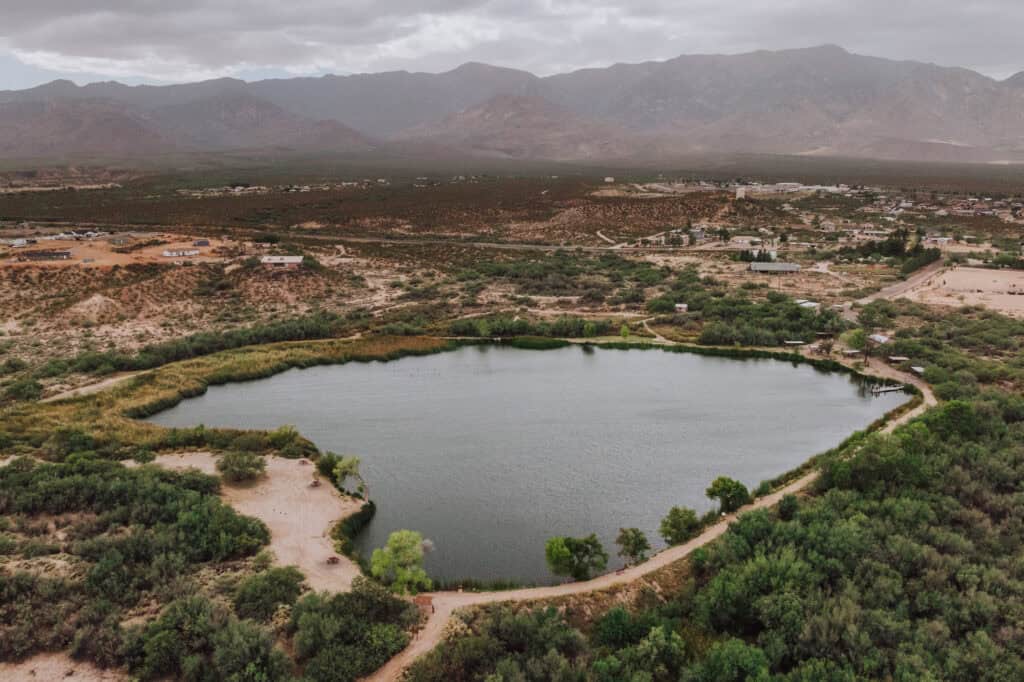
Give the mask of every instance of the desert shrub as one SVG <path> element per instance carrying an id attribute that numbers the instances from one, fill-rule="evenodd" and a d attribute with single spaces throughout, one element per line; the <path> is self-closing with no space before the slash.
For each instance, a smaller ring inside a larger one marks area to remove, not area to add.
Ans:
<path id="1" fill-rule="evenodd" d="M 290 665 L 284 654 L 274 647 L 272 637 L 251 622 L 237 620 L 225 609 L 200 596 L 195 596 L 173 602 L 163 611 L 158 619 L 133 636 L 128 646 L 128 659 L 133 672 L 141 679 L 148 680 L 170 677 L 187 680 L 264 680 L 268 682 L 290 679 Z"/>
<path id="2" fill-rule="evenodd" d="M 376 670 L 408 643 L 407 629 L 416 621 L 417 611 L 412 605 L 391 595 L 384 588 L 364 578 L 356 578 L 351 592 L 334 594 L 320 593 L 309 594 L 298 601 L 293 608 L 289 629 L 292 633 L 296 659 L 304 665 L 305 678 L 317 682 L 353 681 Z"/>
<path id="3" fill-rule="evenodd" d="M 134 606 L 144 596 L 158 603 L 175 597 L 200 564 L 250 556 L 269 541 L 269 534 L 261 522 L 239 515 L 219 500 L 217 479 L 195 471 L 178 473 L 147 466 L 130 468 L 74 450 L 80 437 L 71 430 L 58 440 L 70 451 L 60 463 L 41 463 L 25 457 L 0 468 L 0 515 L 24 519 L 40 514 L 77 514 L 83 517 L 66 528 L 68 538 L 59 549 L 71 556 L 82 570 L 81 578 L 71 581 L 18 574 L 0 576 L 0 657 L 5 658 L 71 646 L 76 654 L 108 666 L 125 663 L 130 637 L 119 628 L 126 609 Z M 24 557 L 58 549 L 50 540 L 39 538 L 12 548 L 13 555 Z M 157 665 L 164 634 L 148 646 L 153 650 L 153 670 L 168 670 L 163 664 Z M 176 644 L 166 647 L 176 666 L 184 650 Z M 128 656 L 141 666 L 142 649 Z"/>
<path id="4" fill-rule="evenodd" d="M 228 482 L 241 482 L 253 480 L 263 475 L 266 468 L 266 463 L 264 457 L 251 452 L 236 451 L 224 453 L 216 462 L 216 468 Z"/>
<path id="5" fill-rule="evenodd" d="M 304 577 L 296 567 L 284 567 L 270 568 L 241 580 L 233 595 L 233 603 L 237 614 L 242 617 L 265 621 L 271 617 L 279 605 L 293 605 L 300 594 Z"/>
<path id="6" fill-rule="evenodd" d="M 9 357 L 2 363 L 0 363 L 0 375 L 13 374 L 22 371 L 28 367 L 28 365 L 25 361 L 15 357 Z"/>
<path id="7" fill-rule="evenodd" d="M 4 391 L 4 397 L 10 401 L 30 401 L 37 400 L 41 397 L 43 388 L 41 384 L 33 378 L 27 377 L 23 377 L 7 385 Z"/>

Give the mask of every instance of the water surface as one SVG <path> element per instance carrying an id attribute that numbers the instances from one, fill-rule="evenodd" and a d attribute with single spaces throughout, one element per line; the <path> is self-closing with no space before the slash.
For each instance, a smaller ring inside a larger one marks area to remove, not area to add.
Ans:
<path id="1" fill-rule="evenodd" d="M 507 578 L 530 582 L 551 582 L 544 560 L 543 543 L 549 535 L 598 533 L 616 565 L 614 538 L 621 525 L 644 529 L 655 548 L 663 546 L 657 533 L 659 519 L 675 504 L 704 511 L 712 507 L 703 492 L 716 475 L 732 476 L 752 487 L 797 466 L 908 399 L 903 393 L 873 396 L 849 376 L 773 360 L 740 360 L 663 352 L 567 348 L 540 352 L 482 345 L 424 357 L 288 371 L 267 379 L 216 387 L 151 419 L 162 425 L 270 428 L 291 423 L 323 449 L 359 456 L 379 513 L 357 542 L 365 552 L 383 544 L 391 531 L 404 527 L 421 531 L 436 547 L 427 559 L 427 571 L 439 578 Z"/>

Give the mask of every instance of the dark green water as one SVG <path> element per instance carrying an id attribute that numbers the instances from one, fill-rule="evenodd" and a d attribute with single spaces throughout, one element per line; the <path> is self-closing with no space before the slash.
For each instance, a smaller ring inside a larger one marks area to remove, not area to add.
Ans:
<path id="1" fill-rule="evenodd" d="M 712 506 L 703 491 L 714 477 L 726 474 L 752 486 L 798 466 L 908 399 L 899 392 L 874 397 L 848 376 L 772 360 L 740 360 L 651 351 L 584 350 L 580 346 L 542 352 L 485 346 L 385 363 L 356 364 L 291 371 L 259 381 L 217 387 L 151 419 L 160 425 L 265 428 L 291 423 L 323 449 L 359 455 L 379 513 L 358 541 L 365 552 L 382 545 L 391 531 L 404 527 L 420 531 L 435 544 L 426 566 L 433 577 L 551 581 L 542 555 L 545 538 L 558 534 L 580 535 L 597 532 L 612 556 L 618 527 L 639 526 L 659 548 L 658 521 L 673 504 L 705 511 Z"/>

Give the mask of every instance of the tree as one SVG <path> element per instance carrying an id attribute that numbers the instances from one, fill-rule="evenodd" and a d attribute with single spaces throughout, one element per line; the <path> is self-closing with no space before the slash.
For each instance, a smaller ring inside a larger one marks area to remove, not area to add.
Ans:
<path id="1" fill-rule="evenodd" d="M 595 533 L 583 538 L 560 536 L 553 537 L 548 540 L 545 547 L 545 555 L 550 570 L 557 575 L 571 577 L 575 580 L 587 580 L 593 571 L 603 570 L 607 565 L 608 556 Z"/>
<path id="2" fill-rule="evenodd" d="M 619 556 L 626 558 L 634 563 L 640 563 L 646 559 L 646 552 L 651 549 L 649 542 L 644 533 L 639 528 L 620 528 L 616 543 L 620 546 Z"/>
<path id="3" fill-rule="evenodd" d="M 355 478 L 358 482 L 358 486 L 357 491 L 364 496 L 364 498 L 369 499 L 368 487 L 365 482 L 359 471 L 361 462 L 360 458 L 353 456 L 335 456 L 339 458 L 334 466 L 333 475 L 337 485 L 340 489 L 344 489 L 345 482 L 349 478 Z"/>
<path id="4" fill-rule="evenodd" d="M 224 454 L 216 463 L 216 468 L 228 482 L 250 481 L 260 476 L 265 472 L 266 464 L 263 457 L 254 453 L 233 451 Z"/>
<path id="5" fill-rule="evenodd" d="M 693 509 L 684 507 L 674 506 L 662 520 L 660 524 L 659 531 L 663 539 L 670 545 L 679 545 L 693 537 L 700 528 L 700 522 L 696 513 Z"/>
<path id="6" fill-rule="evenodd" d="M 623 323 L 620 328 L 620 334 L 623 339 L 628 339 L 630 335 L 630 330 L 628 324 Z"/>
<path id="7" fill-rule="evenodd" d="M 859 328 L 842 335 L 841 340 L 852 349 L 861 350 L 865 349 L 867 342 L 867 332 L 863 329 Z"/>
<path id="8" fill-rule="evenodd" d="M 726 513 L 733 512 L 751 501 L 748 489 L 740 482 L 727 477 L 717 477 L 706 491 L 706 495 L 711 499 L 719 501 L 721 512 Z"/>
<path id="9" fill-rule="evenodd" d="M 423 589 L 430 589 L 431 582 L 423 567 L 423 537 L 419 532 L 408 530 L 399 530 L 391 533 L 385 547 L 374 550 L 371 557 L 371 574 L 390 587 L 392 591 L 400 594 L 415 593 Z"/>

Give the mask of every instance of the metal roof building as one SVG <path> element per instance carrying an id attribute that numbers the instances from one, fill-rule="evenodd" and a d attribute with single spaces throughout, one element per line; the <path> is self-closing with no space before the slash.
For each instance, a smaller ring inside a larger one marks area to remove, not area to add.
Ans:
<path id="1" fill-rule="evenodd" d="M 773 273 L 795 273 L 800 271 L 802 267 L 798 264 L 781 262 L 751 262 L 749 268 L 750 272 Z"/>

